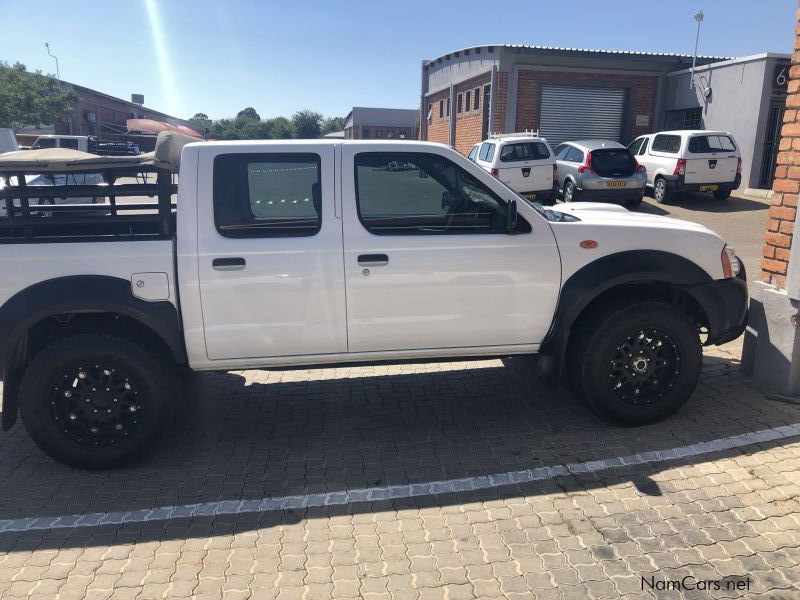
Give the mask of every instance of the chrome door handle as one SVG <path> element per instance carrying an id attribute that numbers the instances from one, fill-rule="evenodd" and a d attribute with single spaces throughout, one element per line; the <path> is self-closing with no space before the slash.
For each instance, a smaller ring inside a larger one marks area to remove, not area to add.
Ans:
<path id="1" fill-rule="evenodd" d="M 389 259 L 388 255 L 384 254 L 363 254 L 358 256 L 357 260 L 359 265 L 368 267 L 371 266 L 384 266 L 389 263 Z"/>
<path id="2" fill-rule="evenodd" d="M 245 259 L 240 257 L 231 257 L 229 258 L 215 258 L 212 262 L 212 266 L 215 270 L 224 271 L 231 271 L 244 269 L 246 265 Z"/>

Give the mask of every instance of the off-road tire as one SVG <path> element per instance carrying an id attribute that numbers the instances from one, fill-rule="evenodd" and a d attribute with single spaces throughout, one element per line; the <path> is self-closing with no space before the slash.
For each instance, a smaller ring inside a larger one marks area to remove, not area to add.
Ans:
<path id="1" fill-rule="evenodd" d="M 178 379 L 174 368 L 166 361 L 158 359 L 137 344 L 118 336 L 106 334 L 77 334 L 54 341 L 43 349 L 31 360 L 22 377 L 19 390 L 19 405 L 22 421 L 32 439 L 43 451 L 56 460 L 70 466 L 86 469 L 102 469 L 118 467 L 134 461 L 153 445 L 163 426 L 171 420 L 170 408 L 176 404 L 179 391 Z M 95 392 L 94 381 L 106 381 L 110 387 Z M 99 432 L 83 434 L 94 426 Z"/>
<path id="2" fill-rule="evenodd" d="M 688 400 L 696 387 L 702 367 L 702 350 L 696 326 L 690 318 L 669 304 L 656 301 L 647 301 L 633 304 L 599 314 L 589 326 L 582 348 L 572 353 L 571 359 L 581 361 L 568 370 L 571 376 L 578 378 L 584 401 L 595 412 L 615 423 L 627 426 L 642 425 L 659 421 L 677 412 Z M 634 361 L 642 366 L 643 372 L 633 369 Z M 625 399 L 621 398 L 627 389 L 631 391 Z M 640 380 L 634 379 L 638 372 Z"/>

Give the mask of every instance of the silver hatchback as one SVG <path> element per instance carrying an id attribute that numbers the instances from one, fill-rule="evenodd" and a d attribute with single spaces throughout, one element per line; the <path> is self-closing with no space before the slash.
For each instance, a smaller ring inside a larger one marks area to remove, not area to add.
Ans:
<path id="1" fill-rule="evenodd" d="M 618 203 L 631 207 L 640 205 L 644 196 L 646 181 L 646 170 L 623 145 L 611 140 L 591 139 L 565 142 L 555 148 L 559 177 L 559 190 L 565 202 L 584 200 Z"/>

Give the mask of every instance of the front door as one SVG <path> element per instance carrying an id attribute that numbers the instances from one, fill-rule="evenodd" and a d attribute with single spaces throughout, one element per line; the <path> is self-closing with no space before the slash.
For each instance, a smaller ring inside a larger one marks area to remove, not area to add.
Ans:
<path id="1" fill-rule="evenodd" d="M 344 145 L 342 155 L 342 203 L 349 351 L 356 352 L 537 345 L 547 333 L 553 317 L 560 283 L 560 260 L 550 225 L 526 203 L 519 201 L 520 222 L 517 234 L 508 234 L 506 222 L 507 201 L 514 195 L 498 183 L 487 184 L 475 173 L 479 169 L 465 158 L 451 159 L 449 151 L 405 152 L 400 144 L 374 150 Z"/>
<path id="2" fill-rule="evenodd" d="M 213 173 L 213 185 L 199 185 L 198 234 L 197 239 L 199 288 L 207 356 L 212 360 L 315 355 L 347 352 L 346 337 L 341 219 L 335 215 L 334 147 L 314 144 L 248 146 L 245 154 L 238 146 L 235 153 L 220 145 L 217 154 L 202 153 L 199 174 Z"/>

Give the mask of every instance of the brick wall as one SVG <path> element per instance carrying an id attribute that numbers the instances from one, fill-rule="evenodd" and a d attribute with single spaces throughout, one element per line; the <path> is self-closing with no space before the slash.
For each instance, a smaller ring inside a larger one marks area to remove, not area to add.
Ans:
<path id="1" fill-rule="evenodd" d="M 473 145 L 482 141 L 482 125 L 484 106 L 484 86 L 490 84 L 490 74 L 480 76 L 456 85 L 456 99 L 461 93 L 463 109 L 461 113 L 456 112 L 456 138 L 455 149 L 463 154 L 468 154 Z M 478 110 L 474 110 L 474 95 L 477 88 L 480 97 Z M 470 92 L 470 107 L 466 106 L 466 92 Z M 458 99 L 455 104 L 458 106 Z"/>
<path id="2" fill-rule="evenodd" d="M 432 106 L 431 119 L 427 126 L 427 141 L 449 144 L 449 120 L 446 109 L 447 99 L 449 96 L 449 89 L 445 89 L 429 97 L 428 101 Z M 440 99 L 443 103 L 443 115 L 441 119 L 439 116 L 439 105 Z M 427 118 L 427 106 L 425 112 L 422 118 Z"/>
<path id="3" fill-rule="evenodd" d="M 655 121 L 655 106 L 657 86 L 657 77 L 644 76 L 542 71 L 525 69 L 520 71 L 517 92 L 517 110 L 516 129 L 520 131 L 539 128 L 540 110 L 540 89 L 543 84 L 574 85 L 610 84 L 615 86 L 628 88 L 631 101 L 631 108 L 627 124 L 624 124 L 623 134 L 631 138 L 650 132 Z M 635 127 L 635 115 L 649 115 L 649 125 Z"/>
<path id="4" fill-rule="evenodd" d="M 761 280 L 785 288 L 791 247 L 796 219 L 798 192 L 800 188 L 800 11 L 798 11 L 795 35 L 794 51 L 789 75 L 788 92 L 774 182 L 763 251 Z"/>
<path id="5" fill-rule="evenodd" d="M 497 88 L 496 93 L 494 123 L 490 133 L 505 133 L 505 124 L 507 109 L 508 85 L 508 72 L 498 72 L 497 77 Z"/>

